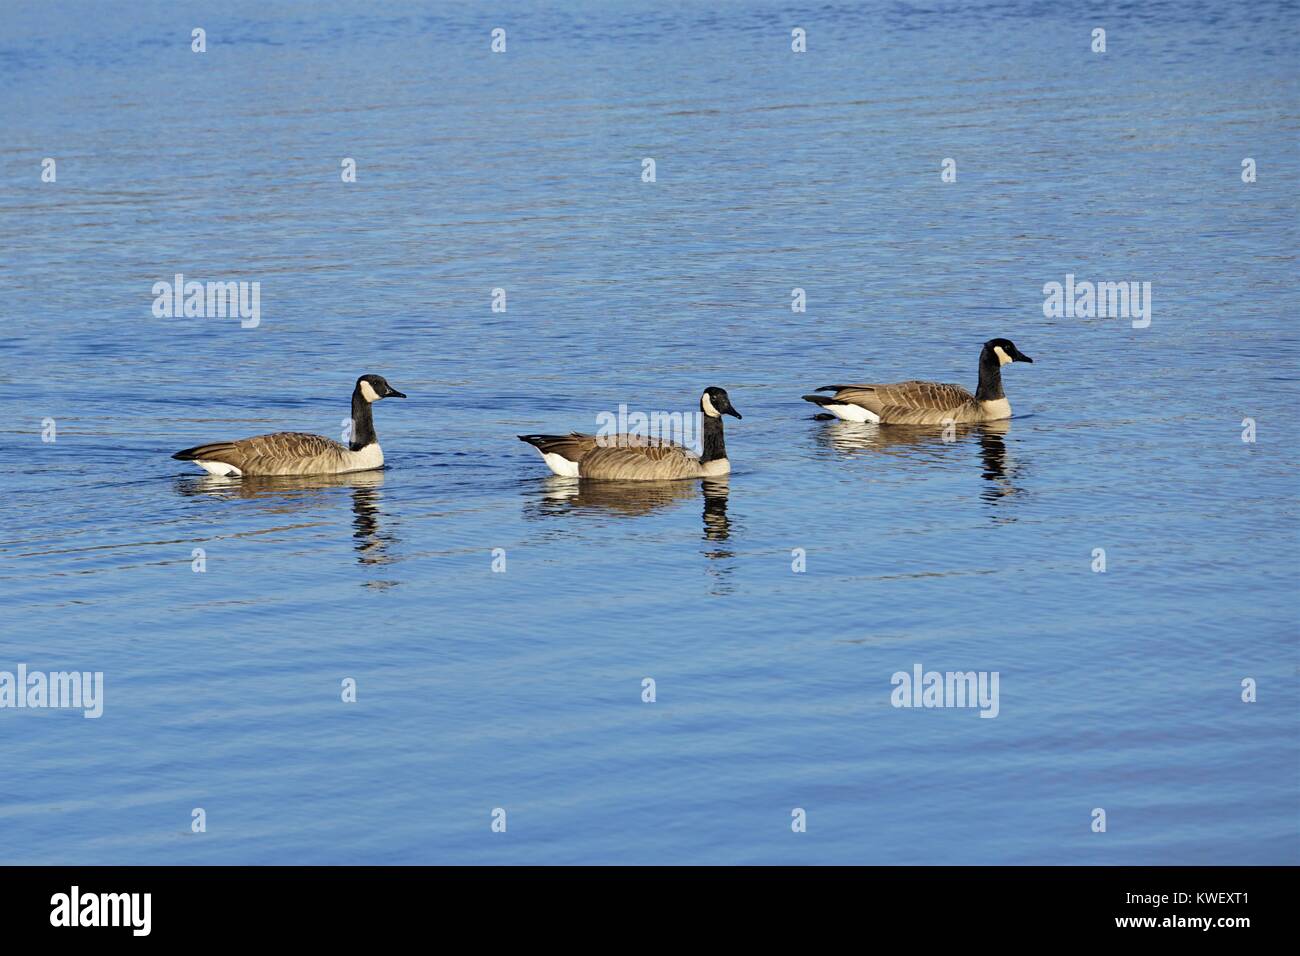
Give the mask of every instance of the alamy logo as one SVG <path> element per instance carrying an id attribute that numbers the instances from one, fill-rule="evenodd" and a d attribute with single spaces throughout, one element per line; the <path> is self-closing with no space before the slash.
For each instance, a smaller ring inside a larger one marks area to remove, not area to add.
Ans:
<path id="1" fill-rule="evenodd" d="M 1073 273 L 1065 275 L 1065 283 L 1050 281 L 1043 286 L 1044 302 L 1043 313 L 1046 318 L 1119 318 L 1132 319 L 1132 328 L 1147 328 L 1151 322 L 1151 283 L 1147 281 L 1094 282 L 1086 280 L 1076 281 Z"/>
<path id="2" fill-rule="evenodd" d="M 186 281 L 183 274 L 177 273 L 173 282 L 159 281 L 152 286 L 153 301 L 152 312 L 155 318 L 240 318 L 241 328 L 256 328 L 260 323 L 260 282 L 234 281 Z"/>
<path id="3" fill-rule="evenodd" d="M 648 414 L 637 411 L 629 412 L 627 404 L 619 404 L 617 413 L 603 411 L 597 415 L 598 430 L 597 443 L 603 447 L 615 447 L 621 445 L 641 444 L 637 439 L 673 442 L 700 454 L 702 450 L 702 434 L 703 416 L 701 412 L 688 413 L 654 411 Z"/>
<path id="4" fill-rule="evenodd" d="M 916 662 L 911 673 L 900 671 L 893 674 L 891 680 L 894 689 L 891 693 L 891 704 L 896 708 L 980 708 L 980 718 L 996 718 L 1000 712 L 999 695 L 1000 672 L 944 672 L 932 671 L 924 672 L 921 664 Z"/>
<path id="5" fill-rule="evenodd" d="M 103 711 L 103 672 L 29 672 L 26 664 L 19 664 L 16 672 L 0 671 L 0 708 L 31 709 L 53 708 L 82 709 L 84 718 L 92 719 L 100 717 Z"/>
<path id="6" fill-rule="evenodd" d="M 77 885 L 73 885 L 69 893 L 58 893 L 51 897 L 50 924 L 55 927 L 131 927 L 134 936 L 148 936 L 151 931 L 151 893 L 88 893 L 83 895 Z"/>

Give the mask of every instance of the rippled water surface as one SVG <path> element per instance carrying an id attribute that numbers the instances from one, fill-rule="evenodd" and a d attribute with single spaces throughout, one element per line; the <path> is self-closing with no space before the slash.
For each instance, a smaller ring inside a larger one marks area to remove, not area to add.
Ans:
<path id="1" fill-rule="evenodd" d="M 105 714 L 0 709 L 0 861 L 34 863 L 546 862 L 1299 863 L 1296 229 L 1299 17 L 1293 4 L 830 4 L 797 10 L 769 2 L 630 3 L 620 4 L 136 4 L 6 3 L 0 47 L 0 300 L 4 307 L 0 669 L 103 671 Z M 744 421 L 728 420 L 731 480 L 623 489 L 554 479 L 516 433 L 596 428 L 601 411 L 692 411 L 704 385 L 725 386 Z M 216 482 L 168 456 L 179 447 L 282 429 L 338 435 L 356 375 L 377 371 L 411 397 L 375 409 L 388 466 L 382 473 L 307 481 Z M 1001 334 L 1036 360 L 1005 372 L 1014 420 L 953 435 L 818 421 L 800 395 L 829 382 L 925 378 L 973 385 L 980 342 Z M 261 282 L 261 322 L 153 317 L 151 287 L 175 275 Z M 1000 713 L 891 707 L 891 675 L 914 667 L 999 672 Z M 1043 284 L 1065 277 L 1152 283 L 1152 321 L 1043 317 Z M 808 53 L 790 52 L 792 27 L 807 29 Z M 192 27 L 207 29 L 207 53 L 190 52 Z M 1093 27 L 1107 28 L 1107 53 L 1090 52 Z M 495 26 L 507 29 L 507 53 L 488 49 Z M 958 182 L 940 182 L 942 158 L 956 159 Z M 490 832 L 492 809 L 507 810 L 507 833 Z M 791 832 L 792 809 L 807 810 L 807 833 Z"/>

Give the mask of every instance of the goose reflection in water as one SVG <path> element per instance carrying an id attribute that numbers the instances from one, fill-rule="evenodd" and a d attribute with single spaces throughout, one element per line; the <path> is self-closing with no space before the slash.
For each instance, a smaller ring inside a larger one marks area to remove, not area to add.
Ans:
<path id="1" fill-rule="evenodd" d="M 692 500 L 703 499 L 702 521 L 703 527 L 702 537 L 709 541 L 727 541 L 731 532 L 731 524 L 727 514 L 729 479 L 725 477 L 695 480 L 657 481 L 587 481 L 579 479 L 552 477 L 544 479 L 544 496 L 528 505 L 526 512 L 530 517 L 587 514 L 632 518 L 648 515 Z M 704 552 L 710 557 L 731 557 L 730 551 Z"/>
<path id="2" fill-rule="evenodd" d="M 883 426 L 872 423 L 851 423 L 836 420 L 827 424 L 818 439 L 844 455 L 882 454 L 920 460 L 934 461 L 973 438 L 979 444 L 979 456 L 982 466 L 981 476 L 988 484 L 981 490 L 980 497 L 991 504 L 1022 491 L 1014 482 L 1018 469 L 1014 459 L 1009 460 L 1005 440 L 1012 424 L 1009 420 L 970 425 L 951 425 L 946 428 L 929 426 Z"/>
<path id="3" fill-rule="evenodd" d="M 177 478 L 175 488 L 183 496 L 208 496 L 229 500 L 249 500 L 257 502 L 268 515 L 295 515 L 328 502 L 328 493 L 336 489 L 350 489 L 354 546 L 358 562 L 364 565 L 388 564 L 395 559 L 386 552 L 396 538 L 380 529 L 382 493 L 384 472 L 377 470 L 338 475 L 224 478 L 210 475 L 193 478 Z M 386 582 L 374 582 L 382 586 Z"/>

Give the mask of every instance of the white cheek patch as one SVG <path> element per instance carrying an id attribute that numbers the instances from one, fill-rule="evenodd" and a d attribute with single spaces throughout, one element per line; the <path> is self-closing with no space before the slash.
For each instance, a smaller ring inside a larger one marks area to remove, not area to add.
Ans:
<path id="1" fill-rule="evenodd" d="M 362 380 L 360 384 L 361 393 L 365 400 L 372 403 L 379 400 L 380 396 L 375 391 L 368 381 Z"/>
<path id="2" fill-rule="evenodd" d="M 1013 361 L 1013 359 L 999 346 L 995 346 L 994 351 L 999 360 L 1000 367 Z"/>
<path id="3" fill-rule="evenodd" d="M 702 394 L 701 401 L 702 408 L 705 414 L 711 417 L 720 417 L 707 392 Z"/>

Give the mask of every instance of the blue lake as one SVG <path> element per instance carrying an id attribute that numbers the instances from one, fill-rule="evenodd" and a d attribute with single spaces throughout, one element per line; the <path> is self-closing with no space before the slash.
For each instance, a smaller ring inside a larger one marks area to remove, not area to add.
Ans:
<path id="1" fill-rule="evenodd" d="M 1300 863 L 1300 534 L 1296 453 L 1300 344 L 1296 321 L 1300 17 L 1294 4 L 833 3 L 795 10 L 779 3 L 239 3 L 6 3 L 0 60 L 0 296 L 5 312 L 0 500 L 0 670 L 104 672 L 103 716 L 64 709 L 0 709 L 0 863 L 58 863 Z M 629 409 L 693 412 L 706 385 L 725 386 L 744 421 L 727 420 L 730 481 L 625 489 L 553 478 L 520 432 L 596 431 L 599 414 Z M 219 482 L 168 456 L 187 445 L 289 429 L 338 437 L 355 378 L 372 371 L 410 396 L 375 409 L 385 471 L 315 482 Z M 1005 371 L 1012 421 L 949 435 L 822 421 L 799 396 L 827 383 L 931 379 L 974 387 L 980 343 L 1002 335 L 1035 359 Z M 260 321 L 154 316 L 152 286 L 174 276 L 260 283 Z M 892 707 L 892 674 L 924 670 L 998 672 L 999 712 Z M 1044 316 L 1044 284 L 1077 280 L 1151 283 L 1150 319 Z"/>

